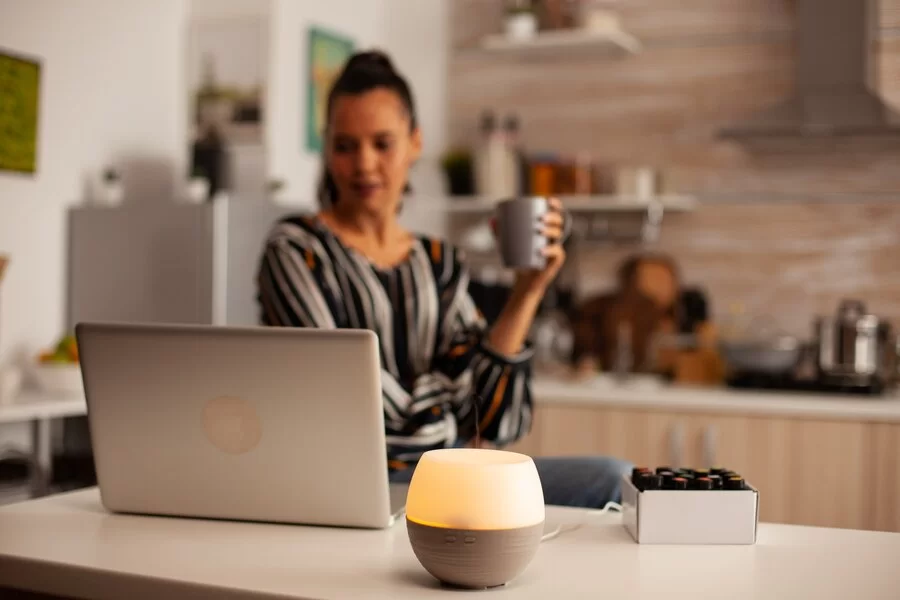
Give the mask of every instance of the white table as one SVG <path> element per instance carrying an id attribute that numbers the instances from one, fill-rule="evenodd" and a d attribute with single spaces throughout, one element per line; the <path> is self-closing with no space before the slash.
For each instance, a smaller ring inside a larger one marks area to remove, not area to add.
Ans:
<path id="1" fill-rule="evenodd" d="M 72 597 L 104 599 L 199 598 L 255 599 L 288 598 L 402 599 L 461 598 L 461 592 L 441 588 L 419 565 L 411 550 L 403 523 L 384 531 L 373 531 L 114 515 L 101 508 L 97 490 L 91 489 L 0 508 L 0 585 Z M 681 599 L 726 598 L 730 600 L 798 598 L 879 600 L 900 598 L 900 534 L 762 524 L 756 546 L 639 546 L 632 541 L 615 515 L 598 515 L 578 509 L 548 508 L 548 529 L 562 523 L 587 523 L 543 544 L 527 572 L 506 587 L 486 593 L 489 598 L 524 598 Z"/>
<path id="2" fill-rule="evenodd" d="M 87 411 L 85 396 L 81 393 L 67 394 L 50 394 L 29 390 L 23 392 L 11 402 L 0 404 L 0 424 L 19 422 L 31 422 L 31 447 L 32 459 L 38 468 L 34 484 L 38 489 L 51 479 L 52 473 L 51 424 L 53 419 L 85 415 Z"/>

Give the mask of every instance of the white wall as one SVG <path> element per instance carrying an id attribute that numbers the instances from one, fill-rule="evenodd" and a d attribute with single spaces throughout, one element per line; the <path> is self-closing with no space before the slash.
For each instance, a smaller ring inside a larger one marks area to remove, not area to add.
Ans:
<path id="1" fill-rule="evenodd" d="M 284 197 L 293 203 L 315 206 L 315 190 L 319 175 L 319 156 L 306 150 L 305 116 L 306 112 L 307 33 L 311 24 L 323 27 L 354 38 L 357 48 L 368 48 L 384 44 L 384 0 L 332 0 L 326 1 L 272 0 L 270 82 L 267 106 L 270 123 L 266 131 L 270 176 L 285 180 Z"/>
<path id="2" fill-rule="evenodd" d="M 203 19 L 210 18 L 227 18 L 251 16 L 269 16 L 271 8 L 271 0 L 189 0 L 189 11 L 192 19 L 197 18 Z"/>
<path id="3" fill-rule="evenodd" d="M 448 0 L 339 0 L 327 3 L 298 0 L 191 0 L 191 18 L 198 21 L 270 14 L 270 37 L 269 84 L 267 105 L 266 162 L 270 177 L 283 179 L 287 186 L 281 195 L 285 202 L 313 207 L 320 166 L 320 156 L 305 149 L 307 32 L 311 25 L 317 25 L 354 38 L 359 49 L 377 47 L 388 51 L 398 67 L 409 80 L 417 100 L 420 120 L 425 137 L 423 159 L 413 172 L 413 183 L 417 193 L 432 196 L 444 193 L 444 187 L 438 164 L 446 139 L 446 92 Z"/>
<path id="4" fill-rule="evenodd" d="M 395 65 L 407 78 L 412 88 L 417 104 L 418 115 L 424 138 L 423 159 L 438 159 L 445 149 L 447 120 L 446 103 L 447 60 L 449 13 L 448 0 L 385 0 L 385 40 L 384 47 L 394 59 Z"/>
<path id="5" fill-rule="evenodd" d="M 385 39 L 384 48 L 391 56 L 397 69 L 407 78 L 416 101 L 418 117 L 424 140 L 423 155 L 410 174 L 414 194 L 404 206 L 402 220 L 406 226 L 420 233 L 438 236 L 446 235 L 445 217 L 442 211 L 433 209 L 432 205 L 446 194 L 446 186 L 440 166 L 440 156 L 445 150 L 447 135 L 447 51 L 449 38 L 448 23 L 449 0 L 385 0 Z"/>
<path id="6" fill-rule="evenodd" d="M 82 198 L 85 178 L 110 163 L 125 164 L 125 187 L 147 199 L 169 190 L 175 169 L 182 173 L 185 155 L 182 65 L 186 8 L 184 0 L 125 2 L 118 0 L 83 0 L 62 2 L 55 0 L 0 0 L 0 46 L 40 58 L 43 62 L 38 151 L 38 174 L 32 177 L 0 173 L 0 252 L 10 253 L 13 261 L 0 293 L 0 359 L 9 358 L 15 349 L 30 353 L 49 343 L 62 332 L 64 313 L 66 207 Z"/>

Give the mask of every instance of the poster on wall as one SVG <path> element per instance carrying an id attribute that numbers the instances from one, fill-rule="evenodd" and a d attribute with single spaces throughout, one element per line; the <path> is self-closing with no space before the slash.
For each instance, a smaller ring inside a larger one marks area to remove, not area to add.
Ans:
<path id="1" fill-rule="evenodd" d="M 329 92 L 344 65 L 354 51 L 354 43 L 352 39 L 317 27 L 313 27 L 309 30 L 306 132 L 306 146 L 309 151 L 320 152 L 323 146 L 322 140 L 325 124 L 325 111 Z"/>
<path id="2" fill-rule="evenodd" d="M 34 175 L 37 169 L 37 155 L 38 121 L 41 66 L 40 61 L 0 49 L 0 133 L 0 171 L 9 171 Z"/>

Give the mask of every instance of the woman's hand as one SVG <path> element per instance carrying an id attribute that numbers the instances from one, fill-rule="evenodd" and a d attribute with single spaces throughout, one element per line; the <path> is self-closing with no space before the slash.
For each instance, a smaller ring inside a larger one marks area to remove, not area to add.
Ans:
<path id="1" fill-rule="evenodd" d="M 491 330 L 487 341 L 495 351 L 505 355 L 511 355 L 520 352 L 544 295 L 548 287 L 558 273 L 565 260 L 565 252 L 562 245 L 565 225 L 561 202 L 553 197 L 549 201 L 549 212 L 544 216 L 540 231 L 549 238 L 544 252 L 546 263 L 543 269 L 519 272 L 512 293 L 505 306 Z"/>
<path id="2" fill-rule="evenodd" d="M 546 236 L 548 241 L 543 251 L 546 261 L 544 269 L 524 271 L 517 273 L 516 288 L 543 296 L 546 290 L 556 277 L 566 258 L 566 253 L 563 247 L 565 228 L 565 215 L 563 214 L 561 200 L 552 197 L 548 200 L 549 210 L 544 216 L 539 231 Z"/>

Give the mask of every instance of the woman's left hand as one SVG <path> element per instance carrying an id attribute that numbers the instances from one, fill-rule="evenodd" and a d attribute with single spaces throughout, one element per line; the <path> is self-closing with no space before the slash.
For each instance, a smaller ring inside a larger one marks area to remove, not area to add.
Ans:
<path id="1" fill-rule="evenodd" d="M 545 266 L 541 269 L 520 272 L 517 276 L 516 285 L 526 291 L 543 295 L 558 273 L 566 258 L 566 253 L 563 246 L 566 224 L 561 201 L 555 197 L 548 200 L 549 209 L 543 218 L 540 231 L 546 236 L 548 241 L 543 253 L 546 258 Z"/>

